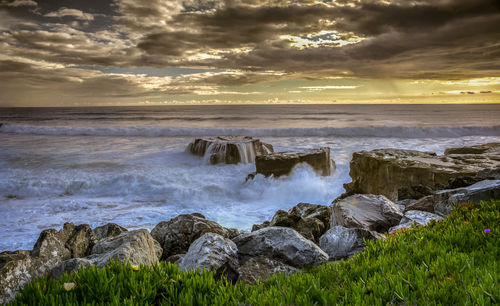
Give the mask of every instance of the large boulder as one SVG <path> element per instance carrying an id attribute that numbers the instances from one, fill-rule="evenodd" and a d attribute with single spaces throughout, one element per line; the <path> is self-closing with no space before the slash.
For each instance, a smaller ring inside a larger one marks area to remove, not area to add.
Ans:
<path id="1" fill-rule="evenodd" d="M 136 230 L 124 232 L 117 236 L 113 237 L 109 237 L 99 241 L 92 249 L 91 255 L 85 258 L 91 260 L 93 264 L 102 267 L 107 264 L 113 259 L 119 260 L 121 262 L 130 262 L 130 264 L 139 265 L 151 265 L 158 262 L 157 250 L 155 246 L 154 240 L 150 234 L 146 229 L 139 229 L 141 230 Z"/>
<path id="2" fill-rule="evenodd" d="M 391 227 L 399 224 L 403 215 L 397 205 L 385 197 L 380 195 L 362 194 L 358 194 L 345 198 L 335 200 L 331 206 L 332 208 L 331 227 L 340 225 L 349 228 L 361 228 L 382 233 L 386 232 Z"/>
<path id="3" fill-rule="evenodd" d="M 491 148 L 480 154 L 451 154 L 439 156 L 434 153 L 409 150 L 389 149 L 379 149 L 354 153 L 350 165 L 350 175 L 353 181 L 344 185 L 347 195 L 359 193 L 374 194 L 381 194 L 392 200 L 410 199 L 418 199 L 442 189 L 459 187 L 489 178 L 500 178 L 500 159 L 499 146 L 491 145 Z M 447 153 L 465 152 L 453 149 Z"/>
<path id="4" fill-rule="evenodd" d="M 267 221 L 260 225 L 254 225 L 251 231 L 254 231 L 265 227 L 274 226 L 289 227 L 294 229 L 306 238 L 316 243 L 317 243 L 320 236 L 328 230 L 331 211 L 328 206 L 303 203 L 299 203 L 288 211 L 278 210 L 275 214 L 270 222 Z"/>
<path id="5" fill-rule="evenodd" d="M 113 223 L 109 223 L 102 226 L 97 227 L 93 230 L 95 234 L 99 240 L 110 237 L 114 237 L 117 236 L 123 232 L 127 231 L 127 229 L 117 224 Z"/>
<path id="6" fill-rule="evenodd" d="M 262 174 L 265 176 L 272 176 L 277 177 L 290 174 L 294 168 L 296 166 L 301 163 L 305 163 L 312 167 L 313 170 L 320 175 L 325 176 L 331 175 L 335 170 L 335 164 L 331 158 L 330 149 L 329 147 L 325 147 L 305 153 L 291 153 L 287 152 L 268 154 L 255 157 L 256 170 L 256 174 Z M 253 178 L 254 174 L 249 174 L 249 178 Z"/>
<path id="7" fill-rule="evenodd" d="M 458 204 L 469 202 L 474 202 L 487 201 L 496 199 L 500 199 L 500 180 L 484 180 L 467 187 L 448 190 L 442 190 L 435 193 L 433 198 L 434 202 L 434 209 L 437 214 L 444 216 L 449 215 L 454 207 Z"/>
<path id="8" fill-rule="evenodd" d="M 254 163 L 256 156 L 272 153 L 273 149 L 272 145 L 261 142 L 259 139 L 255 139 L 247 136 L 220 136 L 218 137 L 211 137 L 195 139 L 193 142 L 188 145 L 187 150 L 194 155 L 203 156 L 209 163 L 213 164 L 224 163 L 228 164 L 247 163 Z"/>
<path id="9" fill-rule="evenodd" d="M 267 227 L 254 232 L 243 234 L 233 239 L 237 246 L 240 259 L 243 263 L 251 258 L 259 256 L 264 256 L 273 259 L 279 260 L 289 265 L 296 267 L 300 267 L 308 265 L 318 265 L 328 261 L 328 255 L 312 242 L 301 235 L 296 231 L 290 228 L 280 227 Z"/>
<path id="10" fill-rule="evenodd" d="M 215 233 L 230 239 L 240 234 L 237 230 L 225 228 L 213 221 L 207 220 L 203 215 L 195 213 L 196 214 L 186 214 L 180 215 L 168 221 L 163 221 L 157 224 L 151 232 L 154 239 L 158 241 L 163 248 L 163 252 L 162 259 L 165 259 L 173 255 L 186 253 L 190 245 L 197 239 L 206 233 Z"/>
<path id="11" fill-rule="evenodd" d="M 26 251 L 21 251 L 9 252 L 9 251 L 0 253 L 0 304 L 6 303 L 13 299 L 17 292 L 26 284 L 33 279 L 43 276 L 46 270 L 37 269 L 40 264 L 40 259 L 35 259 L 30 256 L 31 251 Z"/>
<path id="12" fill-rule="evenodd" d="M 360 228 L 348 228 L 341 226 L 335 226 L 327 231 L 324 235 L 320 237 L 319 242 L 320 248 L 329 255 L 329 260 L 332 261 L 349 257 L 363 250 L 365 246 L 364 239 L 369 240 L 374 240 L 385 237 L 383 235 L 376 232 Z"/>
<path id="13" fill-rule="evenodd" d="M 230 281 L 236 282 L 239 276 L 239 272 L 238 253 L 237 248 L 234 242 L 220 235 L 213 233 L 206 233 L 191 244 L 186 254 L 182 258 L 179 263 L 181 271 L 187 271 L 196 269 L 201 271 L 203 268 L 207 270 L 215 271 L 217 280 L 223 275 Z"/>
<path id="14" fill-rule="evenodd" d="M 239 272 L 239 282 L 253 283 L 262 282 L 266 280 L 270 277 L 275 274 L 281 274 L 290 275 L 301 271 L 296 268 L 291 266 L 283 263 L 277 260 L 275 260 L 262 256 L 257 256 L 259 257 L 252 258 L 248 260 L 240 267 Z"/>
<path id="15" fill-rule="evenodd" d="M 442 217 L 436 214 L 424 211 L 411 210 L 405 212 L 404 216 L 401 220 L 399 225 L 392 227 L 388 230 L 388 234 L 393 234 L 397 230 L 405 228 L 410 228 L 414 224 L 421 226 L 425 226 L 432 220 L 439 221 Z"/>

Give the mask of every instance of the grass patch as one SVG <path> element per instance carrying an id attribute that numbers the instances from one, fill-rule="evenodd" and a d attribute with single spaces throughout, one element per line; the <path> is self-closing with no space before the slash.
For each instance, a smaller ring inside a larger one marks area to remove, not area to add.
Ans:
<path id="1" fill-rule="evenodd" d="M 239 304 L 264 305 L 365 304 L 369 305 L 392 304 L 453 304 L 468 305 L 472 304 L 489 305 L 500 303 L 500 200 L 475 204 L 461 205 L 448 217 L 438 222 L 432 222 L 426 227 L 416 227 L 393 234 L 384 241 L 368 242 L 365 250 L 346 261 L 325 264 L 288 277 L 276 275 L 264 283 L 251 285 L 245 284 L 232 284 L 224 280 L 216 281 L 212 272 L 193 272 L 181 273 L 176 265 L 164 263 L 150 267 L 143 266 L 138 269 L 127 264 L 113 263 L 103 269 L 88 267 L 70 275 L 64 275 L 59 281 L 44 278 L 31 282 L 17 296 L 11 305 L 56 304 L 104 304 L 127 305 L 147 304 L 184 305 Z M 75 283 L 75 287 L 67 292 L 64 288 L 64 283 Z"/>

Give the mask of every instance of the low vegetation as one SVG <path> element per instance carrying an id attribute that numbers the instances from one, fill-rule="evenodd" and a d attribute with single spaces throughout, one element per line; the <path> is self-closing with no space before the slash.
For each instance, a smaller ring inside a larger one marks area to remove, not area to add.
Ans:
<path id="1" fill-rule="evenodd" d="M 364 251 L 345 261 L 325 264 L 288 277 L 277 275 L 262 284 L 232 284 L 224 280 L 215 280 L 212 272 L 199 273 L 195 271 L 181 273 L 176 265 L 164 263 L 150 267 L 138 267 L 115 262 L 104 268 L 88 267 L 70 275 L 64 275 L 60 280 L 40 279 L 32 282 L 23 289 L 12 303 L 13 305 L 52 304 L 104 304 L 127 305 L 147 304 L 204 305 L 216 304 L 249 305 L 261 305 L 366 304 L 370 305 L 387 304 L 475 304 L 486 305 L 500 303 L 500 201 L 460 205 L 450 216 L 438 222 L 433 222 L 426 227 L 416 227 L 393 234 L 384 241 L 370 242 Z"/>

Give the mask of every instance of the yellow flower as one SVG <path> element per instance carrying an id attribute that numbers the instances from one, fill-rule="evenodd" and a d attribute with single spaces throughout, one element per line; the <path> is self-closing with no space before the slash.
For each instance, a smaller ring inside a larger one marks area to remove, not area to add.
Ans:
<path id="1" fill-rule="evenodd" d="M 470 223 L 468 221 L 464 221 L 464 224 L 468 225 Z"/>
<path id="2" fill-rule="evenodd" d="M 453 280 L 452 279 L 452 277 L 447 277 L 446 279 L 449 281 Z"/>
<path id="3" fill-rule="evenodd" d="M 139 270 L 139 266 L 137 265 L 131 265 L 132 270 L 137 271 Z"/>
<path id="4" fill-rule="evenodd" d="M 72 283 L 65 283 L 63 284 L 64 290 L 69 291 L 73 290 L 75 288 L 76 284 L 71 282 Z"/>

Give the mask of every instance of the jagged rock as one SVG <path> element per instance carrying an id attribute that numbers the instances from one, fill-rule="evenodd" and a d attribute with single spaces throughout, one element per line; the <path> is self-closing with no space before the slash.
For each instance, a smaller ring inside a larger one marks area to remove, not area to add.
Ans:
<path id="1" fill-rule="evenodd" d="M 113 237 L 117 236 L 123 232 L 127 231 L 127 229 L 121 226 L 114 223 L 108 223 L 108 224 L 101 226 L 97 227 L 93 230 L 95 234 L 99 240 L 109 237 Z"/>
<path id="2" fill-rule="evenodd" d="M 144 229 L 124 232 L 115 237 L 109 237 L 99 241 L 92 249 L 92 254 L 86 258 L 91 260 L 93 264 L 102 267 L 107 264 L 108 264 L 111 259 L 116 259 L 122 262 L 129 262 L 135 265 L 150 265 L 158 262 L 157 252 L 155 245 L 154 240 L 148 231 Z"/>
<path id="3" fill-rule="evenodd" d="M 360 228 L 348 228 L 341 226 L 335 226 L 328 230 L 324 235 L 320 237 L 319 242 L 320 248 L 328 254 L 330 261 L 338 260 L 340 259 L 349 257 L 363 250 L 365 246 L 363 239 L 374 240 L 385 237 L 383 235 L 376 232 Z"/>
<path id="4" fill-rule="evenodd" d="M 266 257 L 262 256 L 257 256 L 259 257 L 252 258 L 248 260 L 240 267 L 239 272 L 239 282 L 253 283 L 262 282 L 266 280 L 270 277 L 275 274 L 282 274 L 289 275 L 300 272 L 298 269 L 286 264 L 276 260 L 270 259 Z"/>
<path id="5" fill-rule="evenodd" d="M 401 220 L 399 225 L 392 227 L 388 230 L 388 234 L 393 234 L 396 230 L 404 228 L 410 228 L 414 223 L 417 225 L 424 226 L 428 224 L 432 219 L 437 221 L 443 218 L 436 214 L 425 211 L 411 210 L 406 212 L 404 216 Z"/>
<path id="6" fill-rule="evenodd" d="M 307 265 L 318 265 L 328 261 L 328 255 L 312 242 L 301 235 L 296 231 L 290 228 L 280 227 L 267 227 L 254 232 L 243 234 L 233 239 L 237 246 L 240 259 L 243 263 L 253 257 L 264 256 L 269 258 L 283 261 L 285 263 L 295 267 L 301 267 Z"/>
<path id="7" fill-rule="evenodd" d="M 187 252 L 181 260 L 179 264 L 181 271 L 187 271 L 196 269 L 201 271 L 204 268 L 215 272 L 218 279 L 223 275 L 225 275 L 227 279 L 234 282 L 238 279 L 239 273 L 238 253 L 236 245 L 234 242 L 220 235 L 213 233 L 206 233 L 191 244 Z"/>
<path id="8" fill-rule="evenodd" d="M 449 215 L 454 207 L 458 204 L 469 202 L 489 201 L 495 199 L 500 199 L 500 180 L 484 180 L 468 187 L 448 190 L 437 191 L 434 196 L 434 209 L 436 213 L 445 216 Z"/>
<path id="9" fill-rule="evenodd" d="M 177 254 L 175 255 L 170 256 L 164 260 L 167 262 L 174 263 L 175 263 L 179 264 L 182 259 L 186 254 Z"/>
<path id="10" fill-rule="evenodd" d="M 191 243 L 206 233 L 215 233 L 230 239 L 238 235 L 238 231 L 234 229 L 228 229 L 223 227 L 217 223 L 193 214 L 183 214 L 185 215 L 180 215 L 168 221 L 163 221 L 156 225 L 150 234 L 163 246 L 163 251 L 162 260 L 172 255 L 186 253 Z"/>
<path id="11" fill-rule="evenodd" d="M 382 233 L 386 232 L 389 228 L 398 224 L 403 216 L 403 215 L 396 205 L 385 197 L 380 195 L 359 194 L 336 200 L 332 203 L 332 214 L 330 226 L 333 227 L 338 225 L 350 228 L 361 228 Z"/>
<path id="12" fill-rule="evenodd" d="M 285 152 L 268 154 L 255 157 L 256 169 L 256 173 L 250 174 L 247 180 L 253 178 L 257 174 L 262 174 L 265 176 L 271 176 L 278 177 L 284 175 L 288 175 L 293 169 L 297 165 L 301 163 L 305 163 L 312 167 L 315 172 L 323 176 L 330 176 L 335 170 L 335 164 L 331 158 L 330 153 L 330 147 L 325 147 L 306 153 L 291 153 Z"/>
<path id="13" fill-rule="evenodd" d="M 405 205 L 404 212 L 406 212 L 412 210 L 424 211 L 432 213 L 434 213 L 434 199 L 433 195 L 429 195 L 418 200 L 414 201 L 406 206 Z"/>
<path id="14" fill-rule="evenodd" d="M 261 142 L 259 139 L 255 139 L 247 136 L 222 136 L 214 137 L 195 139 L 193 142 L 189 144 L 187 150 L 191 153 L 199 156 L 203 156 L 212 164 L 224 163 L 228 164 L 245 163 L 253 163 L 256 156 L 272 153 L 273 149 L 272 145 Z"/>
<path id="15" fill-rule="evenodd" d="M 45 230 L 41 232 L 39 237 L 33 248 L 32 255 L 35 257 L 48 258 L 64 260 L 71 258 L 83 257 L 89 254 L 92 248 L 97 241 L 97 238 L 88 224 L 84 224 L 76 226 L 72 223 L 65 223 L 62 229 L 59 231 L 52 229 Z"/>
<path id="16" fill-rule="evenodd" d="M 51 270 L 50 275 L 52 278 L 59 279 L 65 273 L 71 273 L 84 267 L 89 266 L 94 264 L 91 260 L 84 258 L 73 258 L 64 261 L 55 267 Z"/>
<path id="17" fill-rule="evenodd" d="M 275 214 L 270 222 L 267 221 L 260 225 L 253 225 L 252 230 L 253 231 L 266 227 L 273 226 L 289 227 L 294 229 L 306 238 L 316 243 L 321 235 L 324 234 L 329 227 L 329 222 L 331 214 L 331 211 L 328 206 L 310 204 L 306 203 L 299 203 L 288 211 L 278 210 Z"/>
<path id="18" fill-rule="evenodd" d="M 482 154 L 453 154 L 438 156 L 434 153 L 393 149 L 380 149 L 369 151 L 362 151 L 354 154 L 350 166 L 350 174 L 352 182 L 344 185 L 347 195 L 358 193 L 377 194 L 384 195 L 392 200 L 398 200 L 410 198 L 418 199 L 431 194 L 438 190 L 456 186 L 466 183 L 472 183 L 489 178 L 500 179 L 500 154 L 498 149 L 488 149 Z M 447 152 L 457 152 L 456 148 Z"/>

